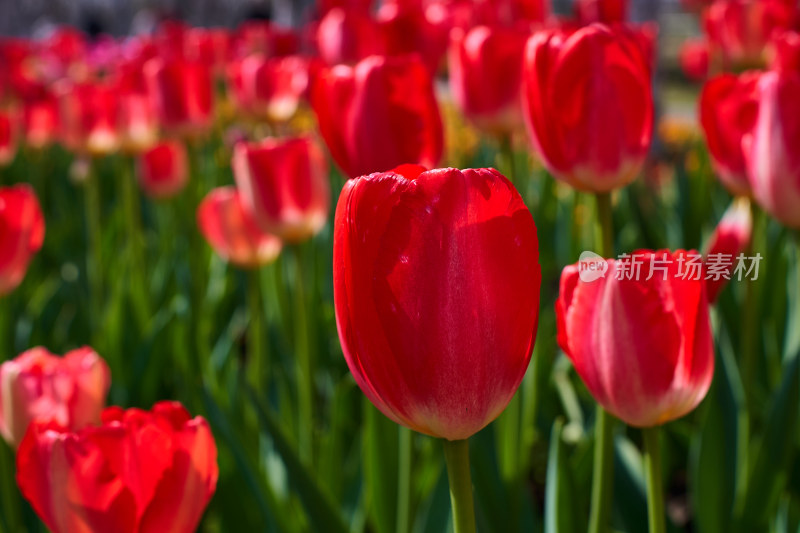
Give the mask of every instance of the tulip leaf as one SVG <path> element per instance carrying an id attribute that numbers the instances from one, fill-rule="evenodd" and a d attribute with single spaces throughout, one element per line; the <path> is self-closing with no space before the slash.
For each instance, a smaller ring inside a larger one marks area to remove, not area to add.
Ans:
<path id="1" fill-rule="evenodd" d="M 395 530 L 397 516 L 398 458 L 398 425 L 380 413 L 364 396 L 365 421 L 363 439 L 365 477 L 369 502 L 368 505 L 373 524 L 378 533 L 389 533 Z"/>
<path id="2" fill-rule="evenodd" d="M 563 420 L 557 419 L 552 428 L 549 450 L 545 496 L 545 533 L 561 533 L 579 531 L 577 519 L 580 513 L 575 513 L 573 497 L 575 493 L 567 459 L 565 445 L 562 438 Z"/>
<path id="3" fill-rule="evenodd" d="M 635 445 L 623 435 L 619 435 L 615 438 L 614 447 L 614 506 L 615 516 L 624 527 L 624 531 L 631 533 L 647 533 L 647 503 L 645 479 L 642 469 L 642 457 Z"/>
<path id="4" fill-rule="evenodd" d="M 722 533 L 730 530 L 735 499 L 737 482 L 739 478 L 746 436 L 742 433 L 747 427 L 747 414 L 737 368 L 730 348 L 718 349 L 719 356 L 713 383 L 705 403 L 707 407 L 703 421 L 693 440 L 690 461 L 691 497 L 696 516 L 698 530 L 702 533 Z"/>
<path id="5" fill-rule="evenodd" d="M 739 523 L 747 530 L 764 529 L 775 510 L 782 490 L 788 478 L 800 412 L 800 355 L 796 355 L 784 366 L 784 377 L 780 387 L 773 397 L 762 433 L 763 436 L 755 449 L 747 483 L 747 488 L 739 515 Z"/>
<path id="6" fill-rule="evenodd" d="M 334 508 L 325 495 L 315 483 L 312 476 L 301 462 L 297 453 L 292 447 L 282 431 L 278 422 L 263 404 L 254 391 L 248 386 L 248 393 L 251 402 L 255 407 L 261 426 L 272 439 L 275 449 L 282 458 L 287 470 L 290 482 L 295 489 L 306 511 L 313 530 L 334 533 L 347 531 L 341 516 Z"/>

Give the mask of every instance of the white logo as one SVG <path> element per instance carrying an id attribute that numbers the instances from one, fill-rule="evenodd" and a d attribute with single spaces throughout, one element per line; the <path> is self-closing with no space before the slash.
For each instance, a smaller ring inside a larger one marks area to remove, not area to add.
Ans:
<path id="1" fill-rule="evenodd" d="M 578 265 L 579 275 L 582 282 L 592 282 L 602 277 L 604 278 L 608 270 L 609 266 L 607 261 L 599 255 L 590 251 L 585 251 L 580 254 Z"/>

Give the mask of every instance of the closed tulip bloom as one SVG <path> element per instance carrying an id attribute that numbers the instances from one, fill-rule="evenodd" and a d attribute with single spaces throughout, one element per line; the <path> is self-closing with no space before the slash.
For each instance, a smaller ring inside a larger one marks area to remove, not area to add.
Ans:
<path id="1" fill-rule="evenodd" d="M 535 223 L 519 194 L 507 179 L 493 169 L 425 169 L 412 164 L 394 170 L 349 180 L 341 193 L 335 217 L 333 270 L 335 310 L 339 335 L 346 361 L 358 385 L 375 406 L 395 422 L 422 433 L 450 440 L 466 439 L 494 420 L 511 400 L 529 364 L 537 327 L 541 277 Z"/>
<path id="2" fill-rule="evenodd" d="M 236 93 L 236 99 L 243 110 L 275 122 L 287 121 L 294 116 L 308 87 L 309 61 L 299 56 L 290 56 L 279 58 L 266 58 L 255 54 L 241 61 L 237 67 L 239 79 L 233 86 Z"/>
<path id="3" fill-rule="evenodd" d="M 415 56 L 382 57 L 372 56 L 358 63 L 355 67 L 341 66 L 320 70 L 313 80 L 311 90 L 311 103 L 318 119 L 320 131 L 335 161 L 348 176 L 355 177 L 373 172 L 388 170 L 402 164 L 411 163 L 433 168 L 440 160 L 443 149 L 443 128 L 430 74 L 420 59 Z"/>
<path id="4" fill-rule="evenodd" d="M 710 66 L 709 48 L 706 39 L 687 39 L 682 43 L 679 54 L 679 60 L 681 69 L 686 77 L 692 81 L 704 81 L 708 75 Z"/>
<path id="5" fill-rule="evenodd" d="M 641 38 L 626 28 L 593 24 L 571 33 L 555 30 L 543 30 L 533 35 L 527 43 L 523 71 L 523 95 L 524 117 L 535 148 L 550 171 L 558 178 L 578 189 L 595 192 L 606 192 L 626 185 L 636 177 L 642 167 L 651 143 L 653 126 L 653 104 L 649 63 L 642 51 Z"/>
<path id="6" fill-rule="evenodd" d="M 241 268 L 256 268 L 273 262 L 278 256 L 283 246 L 279 238 L 260 229 L 254 218 L 245 208 L 241 195 L 237 189 L 229 186 L 213 189 L 202 201 L 197 212 L 197 222 L 202 234 L 219 256 Z"/>
<path id="7" fill-rule="evenodd" d="M 61 357 L 51 354 L 46 348 L 38 347 L 27 351 L 17 357 L 0 365 L 0 434 L 14 448 L 20 443 L 30 423 L 35 420 L 51 420 L 70 430 L 77 430 L 89 425 L 99 423 L 110 384 L 110 372 L 106 363 L 89 346 L 74 350 Z"/>
<path id="8" fill-rule="evenodd" d="M 213 85 L 210 65 L 195 61 L 172 59 L 154 58 L 146 63 L 144 68 L 150 95 L 155 105 L 161 125 L 166 129 L 176 133 L 191 136 L 203 133 L 210 128 L 213 118 Z"/>
<path id="9" fill-rule="evenodd" d="M 704 274 L 701 262 L 696 270 L 690 265 L 694 259 L 685 251 L 672 251 L 638 251 L 625 259 L 607 259 L 608 269 L 603 276 L 593 280 L 582 281 L 581 264 L 568 266 L 562 271 L 559 297 L 556 304 L 558 341 L 596 401 L 608 411 L 632 426 L 651 427 L 679 418 L 694 409 L 707 393 L 713 375 L 714 357 Z"/>
<path id="10" fill-rule="evenodd" d="M 628 0 L 579 0 L 574 4 L 576 17 L 581 24 L 589 24 L 595 22 L 600 22 L 608 24 L 626 22 L 628 18 Z"/>
<path id="11" fill-rule="evenodd" d="M 247 210 L 252 214 L 262 229 L 292 243 L 302 241 L 315 235 L 324 225 L 329 211 L 330 189 L 327 166 L 323 153 L 313 140 L 307 137 L 283 139 L 269 138 L 257 143 L 238 143 L 234 149 L 232 166 L 236 182 Z"/>
<path id="12" fill-rule="evenodd" d="M 800 229 L 800 99 L 800 73 L 771 71 L 761 74 L 757 82 L 758 110 L 756 121 L 751 134 L 745 136 L 743 142 L 746 164 L 754 199 L 770 214 L 788 227 Z"/>
<path id="13" fill-rule="evenodd" d="M 449 51 L 449 77 L 451 94 L 463 113 L 482 127 L 494 132 L 507 132 L 522 124 L 520 94 L 523 56 L 528 33 L 524 31 L 477 26 L 465 33 L 454 29 Z"/>
<path id="14" fill-rule="evenodd" d="M 16 155 L 17 145 L 17 127 L 15 115 L 12 111 L 0 111 L 0 167 L 5 166 L 11 163 Z"/>
<path id="15" fill-rule="evenodd" d="M 206 506 L 215 492 L 218 474 L 216 445 L 207 422 L 201 417 L 192 418 L 178 402 L 160 402 L 150 411 L 112 407 L 102 412 L 102 425 L 71 432 L 55 423 L 39 421 L 33 423 L 21 444 L 17 456 L 17 483 L 22 493 L 49 529 L 55 533 L 119 532 L 124 533 L 191 533 L 196 530 Z"/>
<path id="16" fill-rule="evenodd" d="M 27 185 L 17 185 L 10 187 L 0 187 L 0 297 L 16 288 L 24 278 L 29 263 L 34 254 L 41 248 L 44 239 L 45 225 L 40 205 L 33 189 Z"/>
<path id="17" fill-rule="evenodd" d="M 429 10 L 425 9 L 420 3 L 384 3 L 376 15 L 385 45 L 385 54 L 392 55 L 419 54 L 432 75 L 436 73 L 446 52 L 448 44 L 448 33 L 447 28 L 429 19 Z"/>
<path id="18" fill-rule="evenodd" d="M 151 99 L 147 93 L 126 89 L 119 92 L 120 105 L 118 112 L 118 122 L 122 148 L 131 153 L 139 153 L 155 145 L 158 140 L 158 123 L 155 109 Z"/>
<path id="19" fill-rule="evenodd" d="M 329 65 L 346 64 L 352 64 L 371 55 L 384 53 L 385 49 L 383 37 L 379 25 L 367 14 L 360 11 L 332 8 L 322 19 L 317 26 L 315 39 L 317 49 L 322 60 Z"/>
<path id="20" fill-rule="evenodd" d="M 59 104 L 62 139 L 67 147 L 72 150 L 93 155 L 103 155 L 115 152 L 120 148 L 120 138 L 118 124 L 119 99 L 117 90 L 112 84 L 101 82 L 89 82 L 74 84 L 67 82 L 60 85 L 58 90 L 60 95 Z"/>
<path id="21" fill-rule="evenodd" d="M 711 304 L 715 303 L 720 292 L 724 288 L 738 263 L 738 256 L 744 253 L 750 243 L 752 234 L 752 220 L 750 202 L 745 198 L 741 197 L 736 199 L 726 211 L 716 228 L 710 239 L 706 257 L 708 262 L 715 261 L 727 265 L 724 276 L 715 276 L 706 280 L 708 299 Z"/>
<path id="22" fill-rule="evenodd" d="M 172 140 L 161 142 L 140 155 L 138 162 L 138 171 L 139 183 L 147 195 L 152 198 L 163 199 L 174 196 L 184 189 L 189 179 L 188 164 L 188 159 L 184 145 L 180 142 Z"/>
<path id="23" fill-rule="evenodd" d="M 750 195 L 750 186 L 747 175 L 742 142 L 744 135 L 751 131 L 754 125 L 758 111 L 756 92 L 758 74 L 753 72 L 737 76 L 729 74 L 718 76 L 708 81 L 703 88 L 700 99 L 700 120 L 715 171 L 722 182 L 734 195 Z"/>
<path id="24" fill-rule="evenodd" d="M 22 126 L 24 138 L 27 145 L 40 150 L 50 145 L 57 139 L 59 132 L 59 110 L 57 98 L 49 94 L 41 98 L 32 99 L 24 102 L 22 112 Z"/>

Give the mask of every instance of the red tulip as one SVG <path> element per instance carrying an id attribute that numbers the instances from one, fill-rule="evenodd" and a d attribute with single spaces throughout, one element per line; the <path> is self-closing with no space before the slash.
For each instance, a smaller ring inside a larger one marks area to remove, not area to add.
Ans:
<path id="1" fill-rule="evenodd" d="M 595 22 L 600 22 L 608 24 L 615 23 L 626 22 L 628 18 L 628 0 L 577 0 L 574 5 L 576 17 L 581 24 L 589 24 Z"/>
<path id="2" fill-rule="evenodd" d="M 727 283 L 738 261 L 739 254 L 743 254 L 751 241 L 752 229 L 752 220 L 750 204 L 745 198 L 738 198 L 729 207 L 720 221 L 710 239 L 710 243 L 706 256 L 708 264 L 719 258 L 719 265 L 728 265 L 724 269 L 724 275 L 714 277 L 706 280 L 706 288 L 708 295 L 708 299 L 711 304 L 715 303 L 719 294 Z"/>
<path id="3" fill-rule="evenodd" d="M 550 0 L 476 0 L 474 3 L 478 18 L 481 23 L 491 25 L 500 25 L 504 26 L 525 25 L 544 22 L 550 16 Z"/>
<path id="4" fill-rule="evenodd" d="M 291 56 L 267 59 L 255 54 L 234 65 L 229 72 L 236 101 L 243 110 L 266 118 L 271 121 L 286 121 L 295 114 L 308 87 L 309 61 L 299 56 Z"/>
<path id="5" fill-rule="evenodd" d="M 16 154 L 17 146 L 17 122 L 15 113 L 12 111 L 0 111 L 0 167 L 10 164 L 13 160 Z"/>
<path id="6" fill-rule="evenodd" d="M 769 62 L 771 70 L 787 70 L 800 72 L 800 32 L 792 31 L 775 32 L 773 39 L 772 38 Z"/>
<path id="7" fill-rule="evenodd" d="M 126 150 L 133 153 L 139 153 L 153 146 L 158 140 L 158 125 L 155 108 L 148 94 L 132 90 L 119 88 L 119 97 L 118 123 L 122 146 Z"/>
<path id="8" fill-rule="evenodd" d="M 588 271 L 583 263 L 566 267 L 562 272 L 559 297 L 556 305 L 558 341 L 596 401 L 608 411 L 630 425 L 644 427 L 659 425 L 687 414 L 702 400 L 709 388 L 713 374 L 714 355 L 703 269 L 699 254 L 663 251 L 641 251 L 619 260 L 607 260 L 608 268 L 602 277 L 593 276 L 585 281 L 581 279 Z"/>
<path id="9" fill-rule="evenodd" d="M 335 161 L 347 175 L 353 177 L 377 171 L 383 171 L 405 163 L 416 163 L 426 166 L 435 166 L 443 152 L 443 129 L 430 75 L 421 60 L 413 56 L 391 57 L 372 56 L 362 61 L 354 67 L 341 66 L 320 70 L 312 83 L 311 92 L 311 104 L 317 116 L 321 133 Z"/>
<path id="10" fill-rule="evenodd" d="M 240 25 L 235 36 L 234 51 L 237 57 L 245 57 L 252 54 L 259 54 L 269 57 L 280 57 L 299 53 L 299 39 L 297 33 L 292 29 L 278 26 L 266 21 L 251 20 Z"/>
<path id="11" fill-rule="evenodd" d="M 102 155 L 112 153 L 120 148 L 120 140 L 118 119 L 119 101 L 117 89 L 111 84 L 99 82 L 89 82 L 77 84 L 67 82 L 59 85 L 59 107 L 62 138 L 66 146 L 72 150 L 93 155 Z"/>
<path id="12" fill-rule="evenodd" d="M 448 32 L 446 28 L 428 19 L 428 12 L 421 4 L 409 5 L 394 3 L 384 3 L 376 15 L 385 44 L 385 54 L 393 55 L 417 54 L 421 57 L 431 73 L 436 74 L 448 46 Z"/>
<path id="13" fill-rule="evenodd" d="M 718 0 L 705 10 L 703 20 L 705 32 L 711 45 L 713 54 L 723 67 L 730 68 L 757 67 L 763 65 L 765 59 L 764 54 L 770 40 L 775 32 L 790 29 L 798 22 L 798 12 L 795 4 L 779 0 Z"/>
<path id="14" fill-rule="evenodd" d="M 454 99 L 464 114 L 486 129 L 501 132 L 507 132 L 522 124 L 520 101 L 523 56 L 528 33 L 507 29 L 495 29 L 485 26 L 476 26 L 465 34 L 460 30 L 454 30 L 449 52 L 450 89 Z"/>
<path id="15" fill-rule="evenodd" d="M 242 268 L 256 268 L 273 262 L 278 256 L 282 247 L 280 239 L 260 229 L 257 223 L 244 206 L 244 202 L 240 193 L 233 187 L 220 187 L 212 190 L 201 203 L 197 212 L 197 222 L 201 232 L 220 257 Z"/>
<path id="16" fill-rule="evenodd" d="M 745 165 L 742 142 L 743 137 L 751 131 L 754 125 L 758 111 L 758 104 L 756 96 L 757 73 L 747 73 L 739 77 L 728 74 L 716 77 L 706 83 L 700 96 L 700 120 L 714 167 L 721 181 L 734 194 L 748 195 L 750 191 Z"/>
<path id="17" fill-rule="evenodd" d="M 138 174 L 141 187 L 149 197 L 162 199 L 174 196 L 184 189 L 189 179 L 188 166 L 188 159 L 184 145 L 176 141 L 163 141 L 140 155 L 138 162 Z"/>
<path id="18" fill-rule="evenodd" d="M 232 36 L 226 28 L 192 28 L 185 34 L 184 43 L 186 57 L 191 60 L 200 62 L 211 67 L 214 73 L 218 75 L 224 73 L 225 67 L 232 54 Z"/>
<path id="19" fill-rule="evenodd" d="M 412 164 L 390 171 L 348 180 L 338 201 L 334 231 L 334 299 L 338 330 L 346 361 L 358 385 L 377 408 L 394 421 L 421 433 L 452 440 L 466 439 L 494 420 L 511 400 L 528 366 L 537 328 L 541 276 L 535 223 L 513 184 L 493 169 L 440 169 L 427 171 Z"/>
<path id="20" fill-rule="evenodd" d="M 343 63 L 355 63 L 368 56 L 383 53 L 385 49 L 383 37 L 378 24 L 366 14 L 359 11 L 346 10 L 339 8 L 333 8 L 322 19 L 316 29 L 316 44 L 319 54 L 323 61 L 330 65 L 335 65 Z"/>
<path id="21" fill-rule="evenodd" d="M 23 105 L 22 119 L 24 136 L 26 144 L 37 149 L 45 148 L 53 143 L 59 135 L 59 108 L 58 101 L 53 95 L 47 95 L 40 99 L 33 99 L 25 101 Z"/>
<path id="22" fill-rule="evenodd" d="M 144 68 L 151 97 L 155 103 L 161 123 L 166 129 L 185 135 L 194 135 L 205 132 L 211 126 L 213 106 L 213 87 L 210 66 L 200 62 L 177 59 L 169 60 L 156 58 L 147 62 Z"/>
<path id="23" fill-rule="evenodd" d="M 556 176 L 578 189 L 599 192 L 609 191 L 627 184 L 636 177 L 645 159 L 651 143 L 653 126 L 653 105 L 649 64 L 641 49 L 641 38 L 625 28 L 594 24 L 569 34 L 556 30 L 539 31 L 527 43 L 523 72 L 523 101 L 526 123 L 535 147 L 548 169 Z"/>
<path id="24" fill-rule="evenodd" d="M 710 66 L 709 47 L 707 41 L 703 39 L 690 39 L 683 42 L 679 54 L 679 59 L 682 71 L 689 80 L 696 81 L 704 81 L 708 75 Z"/>
<path id="25" fill-rule="evenodd" d="M 12 187 L 0 187 L 0 296 L 8 293 L 17 287 L 24 277 L 29 263 L 32 257 L 42 247 L 45 230 L 44 220 L 39 203 L 32 188 L 27 185 L 17 185 Z"/>
<path id="26" fill-rule="evenodd" d="M 218 474 L 216 446 L 207 422 L 201 417 L 192 418 L 178 402 L 160 402 L 150 412 L 134 409 L 108 408 L 102 413 L 102 425 L 71 432 L 57 424 L 38 421 L 33 423 L 21 444 L 17 456 L 17 482 L 21 491 L 39 516 L 54 533 L 116 532 L 121 533 L 190 533 L 196 530 L 205 508 L 215 491 Z"/>
<path id="27" fill-rule="evenodd" d="M 782 223 L 793 228 L 800 228 L 800 99 L 800 73 L 788 71 L 773 71 L 760 74 L 756 86 L 758 105 L 757 117 L 751 133 L 745 136 L 743 143 L 747 171 L 754 198 L 763 208 Z"/>
<path id="28" fill-rule="evenodd" d="M 330 187 L 328 181 L 327 166 L 323 153 L 310 138 L 299 137 L 280 140 L 269 138 L 257 143 L 240 143 L 235 147 L 232 164 L 235 179 L 246 208 L 254 217 L 263 230 L 276 235 L 288 242 L 302 241 L 316 234 L 324 225 L 328 214 L 330 199 Z"/>
<path id="29" fill-rule="evenodd" d="M 63 358 L 54 355 L 44 348 L 38 347 L 27 351 L 17 357 L 0 365 L 0 433 L 10 446 L 15 447 L 20 443 L 30 423 L 35 420 L 52 421 L 70 430 L 76 430 L 99 422 L 110 384 L 110 372 L 105 362 L 88 346 L 68 352 Z"/>

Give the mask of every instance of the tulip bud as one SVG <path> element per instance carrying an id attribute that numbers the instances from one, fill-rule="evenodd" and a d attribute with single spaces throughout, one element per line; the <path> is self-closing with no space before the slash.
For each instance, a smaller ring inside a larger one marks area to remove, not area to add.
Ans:
<path id="1" fill-rule="evenodd" d="M 476 26 L 466 33 L 454 29 L 449 51 L 450 86 L 453 97 L 463 113 L 485 129 L 498 133 L 507 133 L 522 125 L 520 97 L 523 55 L 528 32 L 509 29 L 494 29 L 487 26 Z"/>
<path id="2" fill-rule="evenodd" d="M 233 187 L 220 187 L 212 190 L 199 205 L 197 213 L 197 222 L 201 232 L 220 257 L 242 268 L 256 268 L 273 262 L 278 256 L 282 247 L 280 239 L 261 230 L 254 219 L 245 208 L 240 193 Z"/>
<path id="3" fill-rule="evenodd" d="M 30 146 L 36 149 L 41 149 L 51 145 L 56 139 L 59 133 L 59 111 L 58 102 L 53 96 L 49 94 L 39 99 L 33 99 L 24 102 L 22 119 L 25 142 Z"/>
<path id="4" fill-rule="evenodd" d="M 428 11 L 419 3 L 397 3 L 385 2 L 377 13 L 376 18 L 380 24 L 381 32 L 385 45 L 385 54 L 392 55 L 419 54 L 432 76 L 437 72 L 448 46 L 448 31 L 444 27 L 429 20 Z"/>
<path id="5" fill-rule="evenodd" d="M 164 141 L 140 155 L 138 162 L 138 173 L 140 185 L 147 195 L 152 198 L 163 199 L 174 196 L 184 189 L 189 179 L 188 168 L 188 160 L 185 147 L 180 141 Z"/>
<path id="6" fill-rule="evenodd" d="M 750 189 L 742 146 L 743 136 L 753 129 L 758 111 L 758 106 L 756 94 L 757 73 L 746 73 L 738 77 L 728 74 L 716 77 L 708 81 L 703 88 L 700 99 L 700 120 L 714 167 L 719 178 L 731 193 L 737 195 L 750 195 Z"/>
<path id="7" fill-rule="evenodd" d="M 661 250 L 656 252 L 641 251 L 619 260 L 607 259 L 608 267 L 601 276 L 586 276 L 582 263 L 566 267 L 562 272 L 559 297 L 556 306 L 558 343 L 573 363 L 577 372 L 597 402 L 614 415 L 632 426 L 651 427 L 679 418 L 694 409 L 707 393 L 713 375 L 714 355 L 704 274 L 699 254 Z M 693 258 L 697 268 L 691 267 Z"/>
<path id="8" fill-rule="evenodd" d="M 575 14 L 580 24 L 589 24 L 595 22 L 599 22 L 607 24 L 616 23 L 623 23 L 627 21 L 628 17 L 628 0 L 577 0 L 574 5 L 575 7 Z"/>
<path id="9" fill-rule="evenodd" d="M 690 39 L 683 42 L 679 54 L 679 61 L 683 72 L 687 79 L 694 81 L 701 81 L 705 80 L 709 73 L 710 63 L 708 44 L 704 39 Z"/>
<path id="10" fill-rule="evenodd" d="M 37 421 L 32 424 L 17 452 L 17 483 L 23 495 L 31 504 L 36 513 L 53 533 L 71 533 L 76 531 L 157 533 L 195 531 L 216 488 L 218 473 L 216 446 L 208 424 L 202 417 L 192 418 L 178 402 L 160 402 L 149 412 L 136 409 L 108 408 L 102 413 L 102 425 L 71 431 L 53 422 Z"/>
<path id="11" fill-rule="evenodd" d="M 651 143 L 653 126 L 653 105 L 649 62 L 642 50 L 642 37 L 624 28 L 594 24 L 569 34 L 559 30 L 543 30 L 533 35 L 527 43 L 523 71 L 523 95 L 524 117 L 535 148 L 552 174 L 578 189 L 596 192 L 607 192 L 626 185 L 636 177 L 642 167 Z"/>
<path id="12" fill-rule="evenodd" d="M 17 357 L 0 365 L 0 433 L 10 446 L 15 447 L 20 443 L 30 423 L 35 420 L 52 421 L 70 430 L 77 430 L 100 421 L 100 414 L 104 406 L 110 383 L 110 372 L 105 362 L 88 346 L 68 352 L 63 358 L 54 355 L 44 348 L 38 347 L 27 351 Z"/>
<path id="13" fill-rule="evenodd" d="M 119 98 L 119 110 L 118 117 L 122 148 L 131 153 L 139 153 L 155 145 L 158 140 L 158 125 L 155 110 L 148 94 L 129 89 L 120 91 Z"/>
<path id="14" fill-rule="evenodd" d="M 319 54 L 323 61 L 329 65 L 335 65 L 347 63 L 354 63 L 373 54 L 380 54 L 384 52 L 384 42 L 378 24 L 365 13 L 339 8 L 333 8 L 320 21 L 316 31 L 316 44 Z"/>
<path id="15" fill-rule="evenodd" d="M 16 154 L 17 146 L 17 129 L 16 120 L 13 112 L 9 111 L 0 111 L 0 167 L 6 166 L 12 162 Z"/>
<path id="16" fill-rule="evenodd" d="M 711 304 L 715 303 L 719 294 L 727 283 L 737 261 L 738 255 L 743 253 L 750 243 L 752 232 L 752 220 L 750 202 L 745 198 L 741 197 L 736 199 L 726 211 L 710 239 L 710 243 L 706 254 L 707 258 L 717 256 L 731 259 L 729 266 L 725 271 L 726 275 L 713 279 L 706 280 L 706 288 L 708 295 L 708 299 Z"/>
<path id="17" fill-rule="evenodd" d="M 118 128 L 118 112 L 119 100 L 116 88 L 109 84 L 98 82 L 88 82 L 77 84 L 66 82 L 58 85 L 61 132 L 64 143 L 69 149 L 82 153 L 93 155 L 103 155 L 113 153 L 120 148 L 120 140 Z"/>
<path id="18" fill-rule="evenodd" d="M 176 59 L 168 60 L 161 58 L 154 58 L 147 62 L 144 67 L 150 96 L 155 104 L 162 126 L 166 129 L 181 135 L 194 136 L 204 133 L 210 128 L 213 118 L 213 87 L 210 66 L 196 61 Z"/>
<path id="19" fill-rule="evenodd" d="M 256 55 L 242 60 L 235 75 L 239 77 L 232 85 L 236 95 L 236 100 L 244 111 L 253 113 L 274 122 L 288 121 L 296 112 L 302 98 L 308 87 L 308 73 L 309 65 L 307 60 L 298 56 L 266 59 Z"/>
<path id="20" fill-rule="evenodd" d="M 27 185 L 18 185 L 10 187 L 0 187 L 0 296 L 8 293 L 17 287 L 24 277 L 29 263 L 33 255 L 41 248 L 44 239 L 45 225 L 40 205 L 33 189 Z"/>
<path id="21" fill-rule="evenodd" d="M 348 181 L 340 195 L 335 218 L 333 263 L 334 299 L 338 331 L 345 358 L 358 385 L 375 406 L 395 422 L 422 433 L 451 440 L 466 439 L 494 420 L 511 400 L 527 368 L 536 336 L 541 278 L 536 230 L 532 216 L 513 185 L 494 169 L 438 169 L 425 172 L 423 167 L 406 165 L 393 171 L 365 176 Z"/>
<path id="22" fill-rule="evenodd" d="M 232 165 L 235 179 L 246 209 L 253 215 L 263 231 L 271 233 L 290 243 L 302 241 L 315 235 L 324 225 L 328 214 L 330 198 L 330 189 L 325 158 L 315 142 L 305 136 L 281 140 L 269 138 L 257 143 L 241 143 L 235 146 Z"/>
<path id="23" fill-rule="evenodd" d="M 760 75 L 757 82 L 758 112 L 752 132 L 744 137 L 743 142 L 746 165 L 754 198 L 768 212 L 783 224 L 792 228 L 800 228 L 800 99 L 800 72 L 772 71 Z"/>
<path id="24" fill-rule="evenodd" d="M 405 163 L 415 163 L 428 167 L 435 166 L 441 157 L 443 148 L 443 129 L 430 75 L 421 60 L 414 56 L 383 57 L 373 56 L 358 63 L 355 67 L 341 66 L 320 70 L 311 85 L 311 103 L 318 119 L 320 131 L 335 161 L 347 175 L 353 177 L 378 171 L 384 171 Z"/>

